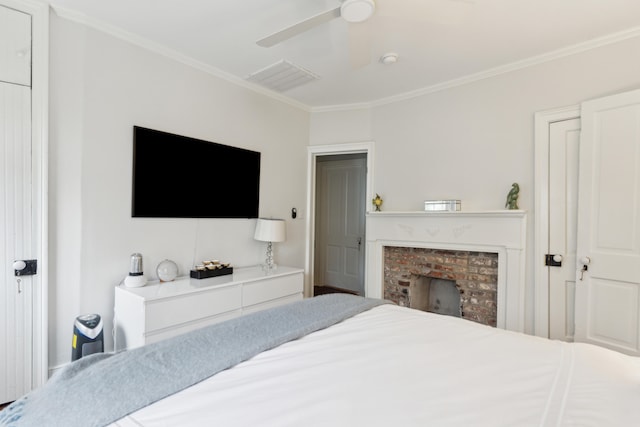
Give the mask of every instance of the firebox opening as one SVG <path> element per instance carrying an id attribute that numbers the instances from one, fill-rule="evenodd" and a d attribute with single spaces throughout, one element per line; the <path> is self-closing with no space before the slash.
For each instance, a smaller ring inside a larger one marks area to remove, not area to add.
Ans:
<path id="1" fill-rule="evenodd" d="M 457 317 L 462 317 L 461 300 L 460 292 L 456 285 L 456 281 L 419 275 L 415 279 L 411 281 L 410 292 L 411 294 L 410 307 L 424 311 Z"/>

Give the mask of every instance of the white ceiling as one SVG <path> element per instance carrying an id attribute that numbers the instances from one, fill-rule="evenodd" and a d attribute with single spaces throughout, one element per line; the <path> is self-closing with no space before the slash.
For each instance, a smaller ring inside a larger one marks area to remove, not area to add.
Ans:
<path id="1" fill-rule="evenodd" d="M 52 5 L 60 14 L 104 28 L 111 28 L 121 34 L 131 33 L 139 40 L 146 40 L 169 51 L 174 51 L 208 67 L 244 80 L 247 76 L 281 60 L 287 60 L 319 75 L 320 79 L 282 93 L 287 98 L 311 108 L 380 102 L 413 93 L 430 90 L 459 81 L 505 70 L 590 47 L 599 43 L 640 35 L 640 0 L 376 0 L 376 15 L 364 24 L 348 24 L 340 17 L 269 48 L 259 47 L 256 41 L 302 20 L 341 5 L 338 0 L 52 0 Z M 357 53 L 370 52 L 370 64 L 354 69 L 350 63 L 349 26 L 359 25 L 365 36 L 360 35 Z M 398 63 L 385 65 L 377 60 L 388 51 L 399 54 Z"/>

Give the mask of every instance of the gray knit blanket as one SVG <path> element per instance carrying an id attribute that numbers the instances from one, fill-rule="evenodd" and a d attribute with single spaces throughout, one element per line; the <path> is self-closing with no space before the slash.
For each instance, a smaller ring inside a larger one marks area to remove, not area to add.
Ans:
<path id="1" fill-rule="evenodd" d="M 29 426 L 55 426 L 74 427 L 105 426 L 152 403 L 186 388 L 267 350 L 315 331 L 323 329 L 350 317 L 384 303 L 384 301 L 343 294 L 329 294 L 258 312 L 204 328 L 160 342 L 124 352 L 93 354 L 75 361 L 57 373 L 41 388 L 29 393 L 0 412 L 0 426 L 24 427 Z"/>

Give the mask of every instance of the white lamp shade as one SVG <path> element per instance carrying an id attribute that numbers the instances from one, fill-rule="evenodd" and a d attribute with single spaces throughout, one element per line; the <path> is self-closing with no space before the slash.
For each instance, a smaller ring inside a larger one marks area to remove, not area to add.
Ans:
<path id="1" fill-rule="evenodd" d="M 280 219 L 269 219 L 259 218 L 257 221 L 254 238 L 259 241 L 272 242 L 282 242 L 286 240 L 286 230 L 285 221 Z"/>

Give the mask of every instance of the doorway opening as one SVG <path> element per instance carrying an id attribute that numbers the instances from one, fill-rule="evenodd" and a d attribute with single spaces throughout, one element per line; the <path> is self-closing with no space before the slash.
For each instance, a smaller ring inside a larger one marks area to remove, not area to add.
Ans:
<path id="1" fill-rule="evenodd" d="M 314 283 L 314 296 L 320 293 L 338 292 L 364 295 L 364 241 L 365 236 L 366 158 L 365 153 L 320 156 L 316 157 L 315 236 Z"/>
<path id="2" fill-rule="evenodd" d="M 309 217 L 307 233 L 307 263 L 308 279 L 305 291 L 306 297 L 329 293 L 348 293 L 365 296 L 365 273 L 366 249 L 365 226 L 370 190 L 372 158 L 372 143 L 360 143 L 337 146 L 315 146 L 309 148 L 309 200 L 308 207 Z"/>

